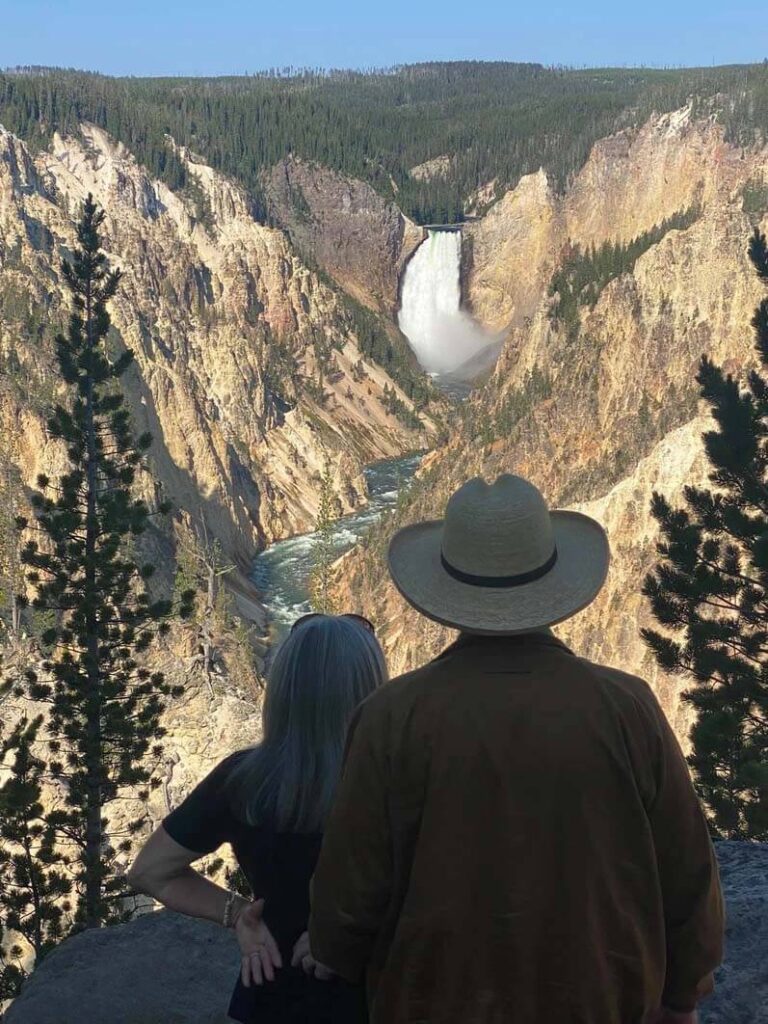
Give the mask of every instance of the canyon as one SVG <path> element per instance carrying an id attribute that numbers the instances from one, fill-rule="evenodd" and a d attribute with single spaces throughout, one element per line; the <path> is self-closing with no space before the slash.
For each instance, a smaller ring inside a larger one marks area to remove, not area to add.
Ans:
<path id="1" fill-rule="evenodd" d="M 680 503 L 686 485 L 708 479 L 701 435 L 710 425 L 694 379 L 703 352 L 739 378 L 758 364 L 749 320 L 764 291 L 746 255 L 750 233 L 768 228 L 768 149 L 757 138 L 740 143 L 706 104 L 690 101 L 589 141 L 580 165 L 566 175 L 534 165 L 505 186 L 494 176 L 464 197 L 464 223 L 429 227 L 415 216 L 393 172 L 356 175 L 291 151 L 259 171 L 258 194 L 214 159 L 163 135 L 162 145 L 185 172 L 180 185 L 140 160 L 141 136 L 134 143 L 85 119 L 42 140 L 0 127 L 0 463 L 17 471 L 25 495 L 41 472 L 55 477 L 66 469 L 65 455 L 48 437 L 45 417 L 65 391 L 53 372 L 54 333 L 65 325 L 69 307 L 60 266 L 76 245 L 74 222 L 89 192 L 106 212 L 105 243 L 110 263 L 124 272 L 112 310 L 111 359 L 130 346 L 136 361 L 124 380 L 135 431 L 150 430 L 155 440 L 137 486 L 152 508 L 168 497 L 175 508 L 170 523 L 152 529 L 144 544 L 165 588 L 174 581 L 181 530 L 215 539 L 232 569 L 225 582 L 249 637 L 249 665 L 228 659 L 207 679 L 196 666 L 194 641 L 177 629 L 149 657 L 184 694 L 167 701 L 159 782 L 145 805 L 147 829 L 158 823 L 225 754 L 259 740 L 263 673 L 270 646 L 304 606 L 311 545 L 325 480 L 331 479 L 341 557 L 334 567 L 334 604 L 374 620 L 394 676 L 437 654 L 453 634 L 409 608 L 386 579 L 386 550 L 393 532 L 411 522 L 439 517 L 451 492 L 469 477 L 515 472 L 532 478 L 553 505 L 584 510 L 605 525 L 613 551 L 609 580 L 595 604 L 555 630 L 577 653 L 640 674 L 650 682 L 685 748 L 691 723 L 684 680 L 663 674 L 641 641 L 640 628 L 651 620 L 641 586 L 656 557 L 657 530 L 649 508 L 654 490 Z M 426 189 L 460 162 L 443 148 L 410 168 L 411 181 Z M 12 693 L 0 701 L 6 728 L 31 709 Z M 138 796 L 109 811 L 113 824 L 125 823 L 142 810 Z M 34 642 L 27 636 L 10 653 L 11 668 L 33 655 Z M 159 918 L 126 926 L 149 931 L 166 927 Z M 215 969 L 225 975 L 230 952 L 221 947 Z M 570 294 L 571 283 L 587 272 L 587 290 Z M 746 903 L 737 912 L 751 922 L 755 910 Z M 712 1022 L 728 1019 L 713 1002 Z M 291 575 L 280 591 L 274 572 Z"/>
<path id="2" fill-rule="evenodd" d="M 150 429 L 155 437 L 149 465 L 151 477 L 186 515 L 202 519 L 241 567 L 247 567 L 255 551 L 276 538 L 305 530 L 316 516 L 320 472 L 327 458 L 332 462 L 340 510 L 358 507 L 365 499 L 362 465 L 428 444 L 436 425 L 426 416 L 414 426 L 401 423 L 382 406 L 384 388 L 392 388 L 407 408 L 412 404 L 386 372 L 363 357 L 342 292 L 304 262 L 283 231 L 258 224 L 252 219 L 244 190 L 187 154 L 198 189 L 193 196 L 175 194 L 141 168 L 124 146 L 93 126 L 83 125 L 80 139 L 55 137 L 49 150 L 33 158 L 25 144 L 6 131 L 0 132 L 0 284 L 4 290 L 0 345 L 5 372 L 3 412 L 24 482 L 32 482 L 53 457 L 44 441 L 39 395 L 46 392 L 53 330 L 68 314 L 59 265 L 74 244 L 72 218 L 89 191 L 106 212 L 105 243 L 111 263 L 123 270 L 123 285 L 112 309 L 115 352 L 128 345 L 136 355 L 136 368 L 128 384 L 136 431 Z M 26 322 L 46 325 L 38 332 L 27 331 Z"/>
<path id="3" fill-rule="evenodd" d="M 357 511 L 366 503 L 365 465 L 427 450 L 408 491 L 336 566 L 337 603 L 374 619 L 395 674 L 435 654 L 451 635 L 409 609 L 383 577 L 388 538 L 402 524 L 438 515 L 451 491 L 469 476 L 516 472 L 532 477 L 553 504 L 585 509 L 605 523 L 614 557 L 608 585 L 594 606 L 558 631 L 579 652 L 648 677 L 684 743 L 689 723 L 679 680 L 662 677 L 640 640 L 639 627 L 649 619 L 640 585 L 653 560 L 656 535 L 648 504 L 654 488 L 678 500 L 685 484 L 706 479 L 700 436 L 707 420 L 697 401 L 694 369 L 703 351 L 739 375 L 755 363 L 749 320 L 762 293 L 745 254 L 750 231 L 765 222 L 766 209 L 745 209 L 747 191 L 764 194 L 768 161 L 765 149 L 729 143 L 715 117 L 694 117 L 690 105 L 599 140 L 565 189 L 557 189 L 544 170 L 525 175 L 478 216 L 460 227 L 460 313 L 501 350 L 463 404 L 431 392 L 428 402 L 411 400 L 405 388 L 421 374 L 397 324 L 404 279 L 427 234 L 370 184 L 295 156 L 286 157 L 263 177 L 270 218 L 254 219 L 246 189 L 185 148 L 176 148 L 195 185 L 175 191 L 149 173 L 122 142 L 89 123 L 35 151 L 10 131 L 0 130 L 0 404 L 5 456 L 18 466 L 25 485 L 62 467 L 62 455 L 46 440 L 45 412 L 58 392 L 50 373 L 53 329 L 67 316 L 59 262 L 74 246 L 73 217 L 89 191 L 107 212 L 106 243 L 111 262 L 125 273 L 113 311 L 113 351 L 129 345 L 137 355 L 127 385 L 135 426 L 156 438 L 141 486 L 150 503 L 169 496 L 179 520 L 208 529 L 239 570 L 229 579 L 243 615 L 255 624 L 263 653 L 269 626 L 263 595 L 250 577 L 253 557 L 269 545 L 313 529 L 324 467 L 329 463 L 339 513 Z M 213 692 L 194 683 L 188 699 L 168 709 L 167 770 L 151 813 L 153 821 L 227 750 L 258 737 L 258 698 L 224 677 Z M 572 256 L 649 238 L 633 265 L 611 277 L 568 323 L 554 316 L 550 282 Z M 172 576 L 175 535 L 167 529 L 152 537 L 157 563 Z M 372 333 L 398 357 L 384 366 L 364 351 Z M 171 676 L 184 678 L 183 657 L 165 651 Z"/>

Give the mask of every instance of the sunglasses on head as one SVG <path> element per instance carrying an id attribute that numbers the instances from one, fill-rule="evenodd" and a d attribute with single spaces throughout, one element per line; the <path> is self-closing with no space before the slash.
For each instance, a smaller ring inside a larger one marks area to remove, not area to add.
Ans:
<path id="1" fill-rule="evenodd" d="M 356 622 L 372 634 L 375 635 L 375 627 L 367 618 L 361 615 L 353 613 L 345 613 L 339 616 Z M 312 612 L 304 615 L 295 621 L 291 629 L 291 634 L 300 626 L 311 620 L 320 617 L 327 617 L 322 614 L 324 613 Z"/>

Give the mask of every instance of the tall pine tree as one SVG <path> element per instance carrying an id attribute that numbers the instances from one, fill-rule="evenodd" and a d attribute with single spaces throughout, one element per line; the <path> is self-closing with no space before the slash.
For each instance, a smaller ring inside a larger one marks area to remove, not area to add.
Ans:
<path id="1" fill-rule="evenodd" d="M 745 387 L 704 356 L 697 375 L 702 397 L 709 403 L 716 426 L 703 437 L 709 463 L 711 488 L 686 487 L 684 508 L 675 510 L 663 496 L 654 493 L 651 510 L 660 527 L 659 563 L 646 580 L 644 589 L 656 618 L 666 632 L 645 629 L 642 634 L 663 669 L 691 677 L 694 685 L 682 696 L 696 711 L 689 761 L 699 793 L 710 811 L 713 830 L 722 837 L 768 840 L 768 297 L 762 300 L 752 320 L 763 372 L 751 371 Z M 761 281 L 768 284 L 768 249 L 765 236 L 756 231 L 750 243 L 750 256 Z"/>
<path id="2" fill-rule="evenodd" d="M 117 916 L 123 886 L 116 855 L 130 849 L 130 836 L 141 827 L 141 818 L 130 822 L 119 835 L 109 827 L 105 812 L 108 804 L 129 786 L 146 798 L 147 787 L 155 784 L 149 758 L 160 755 L 162 699 L 172 691 L 160 673 L 150 671 L 141 661 L 156 634 L 167 630 L 171 601 L 152 597 L 147 587 L 155 567 L 136 562 L 136 539 L 147 530 L 152 512 L 132 487 L 152 438 L 146 433 L 134 441 L 119 381 L 133 359 L 129 350 L 113 361 L 105 348 L 111 321 L 106 307 L 118 289 L 121 273 L 109 269 L 99 233 L 105 216 L 88 196 L 77 231 L 78 245 L 71 262 L 63 263 L 63 274 L 71 293 L 73 307 L 68 333 L 55 338 L 61 380 L 68 386 L 71 400 L 56 406 L 48 425 L 51 436 L 65 444 L 71 466 L 56 484 L 41 476 L 32 503 L 40 541 L 30 540 L 21 551 L 37 608 L 56 612 L 56 623 L 42 638 L 54 650 L 39 679 L 33 673 L 26 689 L 33 700 L 49 703 L 50 774 L 66 783 L 66 834 L 76 850 L 77 925 L 95 927 Z"/>

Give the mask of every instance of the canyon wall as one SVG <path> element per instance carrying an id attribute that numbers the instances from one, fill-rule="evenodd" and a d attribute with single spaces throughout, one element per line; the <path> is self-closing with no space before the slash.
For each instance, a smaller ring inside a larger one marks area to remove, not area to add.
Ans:
<path id="1" fill-rule="evenodd" d="M 297 158 L 289 158 L 276 165 L 266 179 L 266 192 L 271 214 L 287 232 L 300 251 L 306 253 L 348 293 L 369 308 L 384 312 L 394 321 L 397 308 L 399 280 L 407 260 L 423 239 L 424 231 L 403 215 L 395 203 L 383 199 L 369 184 Z"/>
<path id="2" fill-rule="evenodd" d="M 162 491 L 196 522 L 202 519 L 242 566 L 264 542 L 311 528 L 316 514 L 321 470 L 328 458 L 333 466 L 340 508 L 348 511 L 366 499 L 362 465 L 427 444 L 434 427 L 426 416 L 418 430 L 387 412 L 383 389 L 392 387 L 408 408 L 412 405 L 389 375 L 362 355 L 343 294 L 301 260 L 284 231 L 255 223 L 244 190 L 185 153 L 195 186 L 178 195 L 148 176 L 123 145 L 87 124 L 78 139 L 55 137 L 50 150 L 32 156 L 22 141 L 0 129 L 0 353 L 4 370 L 0 417 L 12 431 L 6 437 L 27 483 L 55 457 L 44 442 L 43 417 L 57 391 L 51 365 L 53 328 L 66 320 L 69 302 L 60 275 L 60 261 L 74 246 L 73 220 L 89 191 L 106 212 L 105 244 L 112 265 L 123 270 L 123 283 L 112 307 L 114 352 L 130 345 L 137 358 L 127 381 L 135 430 L 150 429 L 155 438 L 145 487 Z"/>
<path id="3" fill-rule="evenodd" d="M 525 177 L 490 208 L 483 218 L 464 227 L 468 258 L 465 278 L 466 302 L 479 321 L 494 331 L 523 326 L 526 318 L 534 315 L 568 240 L 587 248 L 607 241 L 625 243 L 693 204 L 714 205 L 757 174 L 762 178 L 761 156 L 724 144 L 722 130 L 712 121 L 691 121 L 688 107 L 597 142 L 589 158 L 563 196 L 555 194 L 543 170 Z"/>

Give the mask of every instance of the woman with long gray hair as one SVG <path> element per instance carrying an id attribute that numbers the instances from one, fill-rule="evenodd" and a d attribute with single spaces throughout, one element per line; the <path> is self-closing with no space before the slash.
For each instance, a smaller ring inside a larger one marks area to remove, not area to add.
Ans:
<path id="1" fill-rule="evenodd" d="M 371 624 L 360 616 L 312 615 L 301 618 L 278 650 L 269 671 L 263 711 L 263 739 L 257 746 L 227 756 L 158 827 L 142 850 L 128 875 L 130 883 L 174 911 L 215 921 L 235 931 L 242 955 L 241 972 L 228 1010 L 231 1017 L 245 1024 L 356 1024 L 366 1020 L 364 991 L 340 978 L 330 976 L 309 956 L 305 936 L 309 912 L 309 884 L 320 849 L 323 829 L 341 771 L 347 727 L 356 708 L 386 677 L 385 661 Z M 256 899 L 252 901 L 222 888 L 192 868 L 193 861 L 229 843 Z"/>

